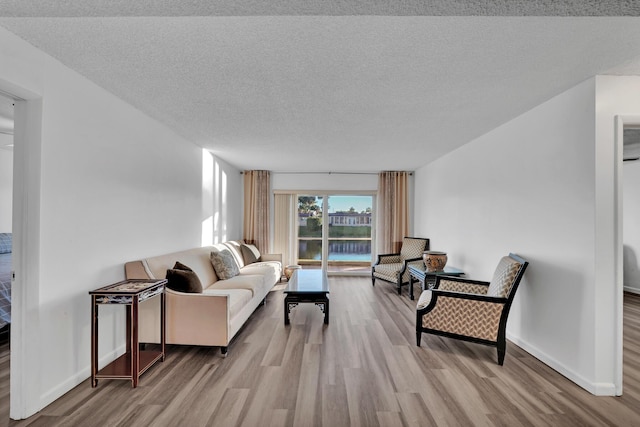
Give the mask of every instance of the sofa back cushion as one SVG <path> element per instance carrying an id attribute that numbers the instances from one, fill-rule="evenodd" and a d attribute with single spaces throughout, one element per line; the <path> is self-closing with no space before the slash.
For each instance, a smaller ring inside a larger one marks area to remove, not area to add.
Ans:
<path id="1" fill-rule="evenodd" d="M 226 241 L 228 242 L 219 243 L 214 245 L 215 250 L 219 252 L 225 249 L 229 250 L 233 256 L 239 268 L 241 268 L 245 265 L 241 249 L 241 246 L 245 243 L 242 241 Z"/>
<path id="2" fill-rule="evenodd" d="M 208 247 L 196 248 L 155 257 L 151 257 L 144 260 L 145 267 L 152 278 L 162 279 L 166 277 L 167 270 L 173 268 L 176 262 L 179 262 L 190 267 L 196 273 L 202 284 L 203 288 L 207 287 L 218 280 L 210 260 L 210 254 L 213 248 L 209 245 Z"/>

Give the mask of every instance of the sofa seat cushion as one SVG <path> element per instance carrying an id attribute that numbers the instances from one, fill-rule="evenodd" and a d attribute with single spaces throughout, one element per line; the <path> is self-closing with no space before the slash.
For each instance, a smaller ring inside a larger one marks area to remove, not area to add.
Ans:
<path id="1" fill-rule="evenodd" d="M 282 267 L 280 262 L 276 261 L 264 261 L 250 264 L 240 269 L 240 275 L 260 275 L 264 277 L 265 285 L 270 287 L 269 288 L 279 282 L 282 274 Z"/>
<path id="2" fill-rule="evenodd" d="M 250 290 L 242 289 L 216 289 L 210 286 L 210 287 L 204 290 L 202 294 L 215 295 L 227 295 L 229 299 L 229 319 L 233 319 L 252 299 L 252 293 Z"/>
<path id="3" fill-rule="evenodd" d="M 257 294 L 261 295 L 266 294 L 265 287 L 266 289 L 264 277 L 259 275 L 254 275 L 240 274 L 229 279 L 217 281 L 207 288 L 207 290 L 221 290 L 242 289 L 251 291 L 252 296 Z"/>

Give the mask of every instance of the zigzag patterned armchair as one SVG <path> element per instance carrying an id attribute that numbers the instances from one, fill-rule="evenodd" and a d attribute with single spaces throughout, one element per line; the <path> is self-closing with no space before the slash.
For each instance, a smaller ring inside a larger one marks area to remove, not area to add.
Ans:
<path id="1" fill-rule="evenodd" d="M 491 282 L 476 281 L 457 277 L 437 276 L 434 288 L 422 292 L 417 305 L 416 338 L 420 347 L 422 333 L 428 333 L 497 347 L 498 364 L 503 365 L 506 349 L 506 329 L 507 319 L 514 296 L 529 262 L 514 254 L 509 254 L 501 259 L 495 271 Z"/>
<path id="2" fill-rule="evenodd" d="M 410 282 L 410 277 L 408 267 L 409 264 L 414 264 L 423 267 L 422 253 L 429 249 L 429 239 L 412 237 L 404 237 L 400 253 L 390 254 L 379 254 L 376 262 L 372 267 L 372 284 L 374 287 L 376 278 L 392 283 L 396 284 L 398 293 L 401 294 L 401 286 Z"/>

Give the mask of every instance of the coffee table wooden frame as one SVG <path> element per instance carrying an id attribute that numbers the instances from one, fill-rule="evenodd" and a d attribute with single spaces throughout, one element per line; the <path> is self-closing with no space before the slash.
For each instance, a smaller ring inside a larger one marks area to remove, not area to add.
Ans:
<path id="1" fill-rule="evenodd" d="M 287 287 L 283 292 L 286 294 L 284 302 L 284 324 L 289 326 L 290 322 L 289 316 L 291 309 L 302 303 L 313 303 L 319 307 L 324 314 L 324 323 L 329 324 L 329 300 L 328 296 L 329 292 L 327 273 L 323 270 L 294 270 Z"/>

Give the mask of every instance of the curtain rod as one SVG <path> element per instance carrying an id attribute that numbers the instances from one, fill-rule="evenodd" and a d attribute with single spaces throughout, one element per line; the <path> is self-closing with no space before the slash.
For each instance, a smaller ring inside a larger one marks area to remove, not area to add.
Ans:
<path id="1" fill-rule="evenodd" d="M 345 175 L 374 175 L 376 176 L 380 174 L 377 172 L 330 172 L 332 171 L 326 172 L 314 172 L 306 171 L 294 172 L 296 171 L 288 172 L 271 172 L 271 174 L 312 174 Z M 408 172 L 409 175 L 412 176 L 414 172 Z M 240 175 L 244 173 L 243 171 L 240 171 Z"/>

